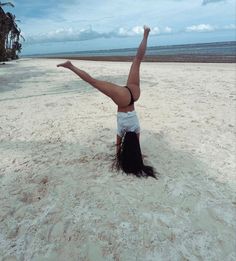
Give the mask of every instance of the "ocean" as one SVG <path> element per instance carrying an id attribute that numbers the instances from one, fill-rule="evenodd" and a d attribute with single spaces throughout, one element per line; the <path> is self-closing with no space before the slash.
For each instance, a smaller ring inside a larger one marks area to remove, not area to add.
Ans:
<path id="1" fill-rule="evenodd" d="M 162 46 L 158 46 L 148 47 L 146 53 L 147 56 L 173 56 L 186 55 L 209 56 L 231 56 L 236 57 L 236 41 L 232 41 L 228 42 L 222 42 L 208 43 L 192 44 L 176 45 Z M 94 56 L 98 57 L 115 56 L 134 56 L 136 52 L 137 48 L 126 48 L 124 49 L 97 50 L 90 51 L 84 51 L 61 53 L 55 53 L 41 54 L 29 55 L 32 57 L 64 57 L 68 56 L 73 57 L 90 57 Z"/>

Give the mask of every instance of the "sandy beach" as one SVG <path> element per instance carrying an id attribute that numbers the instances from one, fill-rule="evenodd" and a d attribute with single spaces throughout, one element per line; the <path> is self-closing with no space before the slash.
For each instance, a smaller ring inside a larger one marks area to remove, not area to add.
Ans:
<path id="1" fill-rule="evenodd" d="M 70 72 L 61 68 L 56 68 L 56 64 L 63 61 L 58 59 L 22 59 L 0 65 L 0 244 L 0 261 L 49 261 L 53 260 L 90 261 L 177 261 L 220 260 L 231 261 L 236 260 L 236 138 L 236 94 L 235 85 L 236 81 L 235 64 L 225 63 L 143 63 L 141 69 L 141 96 L 135 106 L 141 125 L 141 151 L 146 155 L 145 162 L 153 166 L 159 172 L 158 179 L 141 179 L 112 171 L 111 166 L 115 152 L 116 122 L 116 107 L 111 100 L 92 88 Z M 131 62 L 82 61 L 76 60 L 74 64 L 97 78 L 125 85 Z"/>

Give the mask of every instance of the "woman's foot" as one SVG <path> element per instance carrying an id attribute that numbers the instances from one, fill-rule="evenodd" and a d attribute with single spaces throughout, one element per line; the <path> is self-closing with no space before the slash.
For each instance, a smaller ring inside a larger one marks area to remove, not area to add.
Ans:
<path id="1" fill-rule="evenodd" d="M 147 26 L 142 27 L 144 28 L 144 37 L 148 37 L 150 30 L 151 29 Z"/>
<path id="2" fill-rule="evenodd" d="M 63 63 L 57 65 L 57 67 L 62 67 L 70 69 L 73 65 L 72 64 L 70 61 L 67 61 Z"/>

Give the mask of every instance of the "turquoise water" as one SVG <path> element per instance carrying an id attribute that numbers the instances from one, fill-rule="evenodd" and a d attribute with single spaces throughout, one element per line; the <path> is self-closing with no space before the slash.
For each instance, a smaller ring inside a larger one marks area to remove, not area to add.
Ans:
<path id="1" fill-rule="evenodd" d="M 208 43 L 194 44 L 177 45 L 167 46 L 158 46 L 148 47 L 147 50 L 146 55 L 154 56 L 155 55 L 181 55 L 185 54 L 192 55 L 213 55 L 232 56 L 236 56 L 236 41 L 229 42 Z M 63 56 L 76 56 L 74 57 L 81 56 L 131 56 L 135 55 L 137 48 L 127 48 L 125 49 L 114 49 L 108 50 L 86 51 L 81 52 L 61 53 L 54 53 L 41 55 L 39 54 L 33 56 L 58 56 L 56 57 Z"/>

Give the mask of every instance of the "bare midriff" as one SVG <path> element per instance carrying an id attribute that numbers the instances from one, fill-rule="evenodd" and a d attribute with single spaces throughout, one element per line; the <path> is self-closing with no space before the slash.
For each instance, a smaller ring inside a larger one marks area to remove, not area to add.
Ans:
<path id="1" fill-rule="evenodd" d="M 134 104 L 124 107 L 118 107 L 118 112 L 125 112 L 134 111 L 135 109 Z"/>

